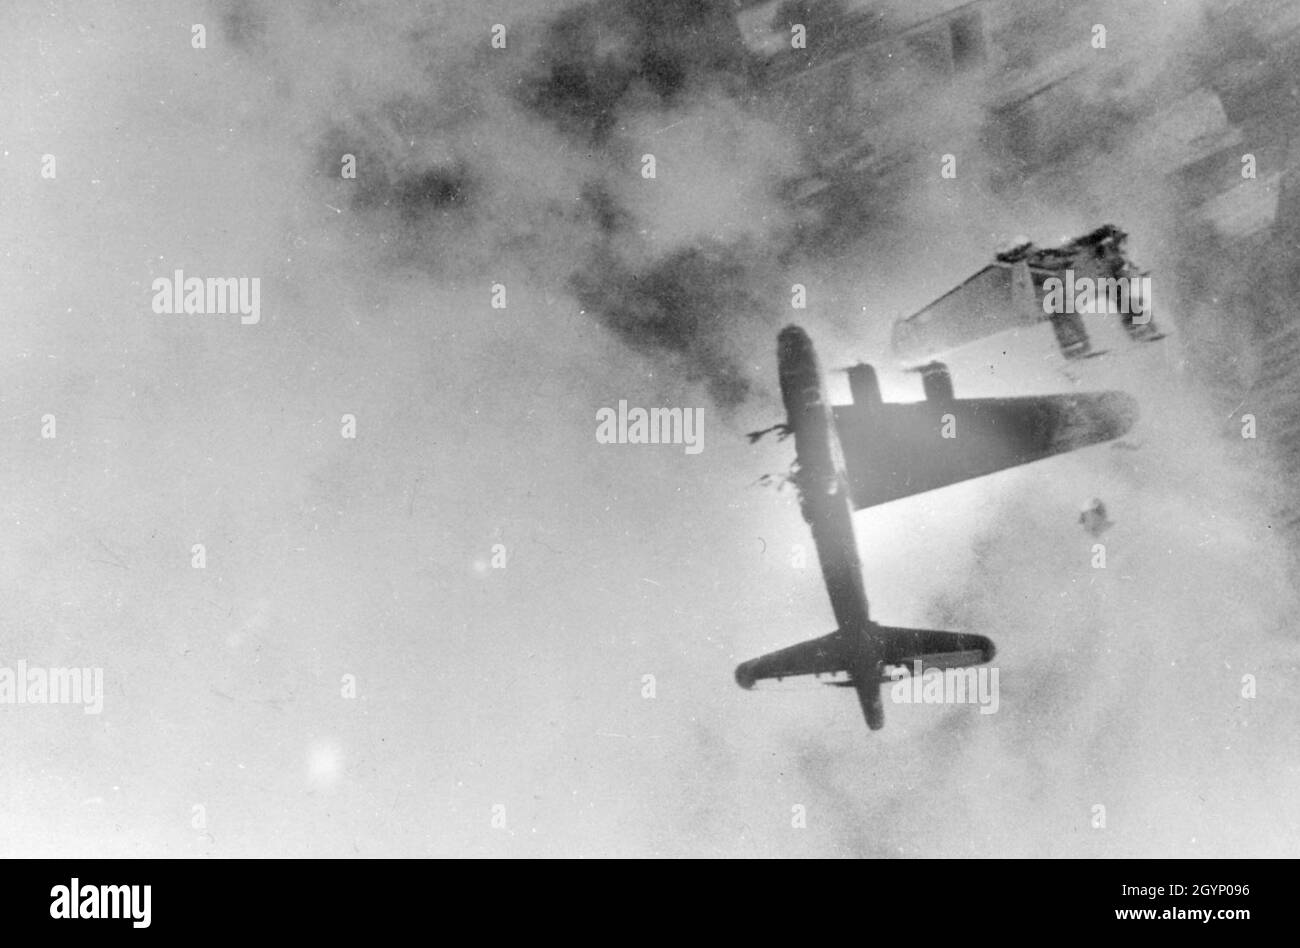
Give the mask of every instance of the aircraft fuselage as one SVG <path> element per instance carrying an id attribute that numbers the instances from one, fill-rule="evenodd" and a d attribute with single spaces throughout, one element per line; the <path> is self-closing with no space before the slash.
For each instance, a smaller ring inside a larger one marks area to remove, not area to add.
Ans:
<path id="1" fill-rule="evenodd" d="M 883 708 L 880 697 L 881 651 L 871 622 L 852 521 L 853 506 L 843 456 L 836 432 L 832 408 L 825 392 L 818 362 L 810 339 L 800 327 L 788 326 L 780 334 L 778 342 L 778 368 L 788 427 L 794 434 L 797 458 L 796 483 L 799 489 L 802 512 L 811 530 L 844 649 L 844 656 L 870 728 L 883 727 Z"/>

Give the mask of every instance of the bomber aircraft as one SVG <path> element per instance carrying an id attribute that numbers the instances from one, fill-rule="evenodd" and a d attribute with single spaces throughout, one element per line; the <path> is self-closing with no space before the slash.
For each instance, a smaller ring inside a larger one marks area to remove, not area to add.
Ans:
<path id="1" fill-rule="evenodd" d="M 853 404 L 830 406 L 812 342 L 802 328 L 791 324 L 778 336 L 778 370 L 787 421 L 781 428 L 795 437 L 796 459 L 793 480 L 812 534 L 837 626 L 833 632 L 739 664 L 734 674 L 739 685 L 748 690 L 761 680 L 807 675 L 845 675 L 826 684 L 854 688 L 869 728 L 883 728 L 884 712 L 879 686 L 893 681 L 886 669 L 904 665 L 921 671 L 983 664 L 994 656 L 993 641 L 981 635 L 883 626 L 871 620 L 852 520 L 854 511 L 1120 437 L 1137 419 L 1137 404 L 1131 396 L 1118 392 L 1002 398 L 956 399 L 947 369 L 937 362 L 924 367 L 924 402 L 884 404 L 874 369 L 862 363 L 848 370 Z"/>

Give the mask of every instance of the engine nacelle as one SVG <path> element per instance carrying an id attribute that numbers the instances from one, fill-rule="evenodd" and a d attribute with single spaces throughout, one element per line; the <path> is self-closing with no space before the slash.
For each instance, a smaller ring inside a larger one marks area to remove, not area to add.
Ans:
<path id="1" fill-rule="evenodd" d="M 923 366 L 918 369 L 922 374 L 923 388 L 926 400 L 941 403 L 952 402 L 955 398 L 953 385 L 950 373 L 946 365 L 939 362 L 932 362 L 927 365 Z"/>
<path id="2" fill-rule="evenodd" d="M 852 400 L 855 406 L 871 408 L 876 408 L 882 404 L 882 397 L 877 375 L 873 367 L 864 363 L 858 363 L 847 370 Z"/>

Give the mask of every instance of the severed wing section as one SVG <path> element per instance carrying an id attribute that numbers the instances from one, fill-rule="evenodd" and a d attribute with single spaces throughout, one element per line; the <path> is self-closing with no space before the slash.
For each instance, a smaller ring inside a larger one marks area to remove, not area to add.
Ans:
<path id="1" fill-rule="evenodd" d="M 992 334 L 1024 326 L 1034 326 L 1045 318 L 1040 305 L 1035 312 L 1034 289 L 1017 285 L 1019 274 L 1006 265 L 992 263 L 909 318 L 894 323 L 892 340 L 894 351 L 905 359 L 918 359 L 933 353 L 957 347 Z"/>
<path id="2" fill-rule="evenodd" d="M 1068 295 L 1073 299 L 1076 274 L 1087 284 L 1105 288 L 1105 304 L 1095 312 L 1127 313 L 1133 283 L 1147 275 L 1129 259 L 1125 247 L 1128 235 L 1114 224 L 1107 224 L 1056 247 L 1038 247 L 1027 240 L 996 255 L 995 261 L 913 315 L 894 324 L 893 347 L 896 354 L 911 362 L 994 334 L 1050 321 L 1063 355 L 1074 359 L 1093 354 L 1084 324 L 1072 308 L 1065 314 L 1050 302 L 1048 284 L 1052 279 L 1069 286 Z M 1145 318 L 1140 324 L 1129 315 L 1122 316 L 1122 323 L 1135 341 L 1154 341 L 1163 337 L 1153 324 L 1148 300 Z"/>
<path id="3" fill-rule="evenodd" d="M 838 406 L 833 411 L 855 508 L 862 509 L 1118 438 L 1130 429 L 1138 417 L 1137 401 L 1123 392 L 1108 391 L 1095 393 L 986 399 L 929 399 L 921 402 Z"/>

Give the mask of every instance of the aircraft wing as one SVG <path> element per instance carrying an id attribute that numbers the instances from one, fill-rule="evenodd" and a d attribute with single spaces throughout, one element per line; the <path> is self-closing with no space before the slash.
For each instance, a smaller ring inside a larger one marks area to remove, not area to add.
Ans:
<path id="1" fill-rule="evenodd" d="M 843 636 L 838 630 L 827 635 L 778 650 L 741 664 L 736 669 L 736 681 L 746 689 L 752 688 L 755 682 L 764 679 L 777 679 L 813 674 L 832 674 L 847 670 Z"/>
<path id="2" fill-rule="evenodd" d="M 930 399 L 920 402 L 838 406 L 833 411 L 855 508 L 862 509 L 1118 438 L 1130 430 L 1138 415 L 1137 402 L 1125 393 L 1110 391 L 1094 393 L 985 399 Z"/>

